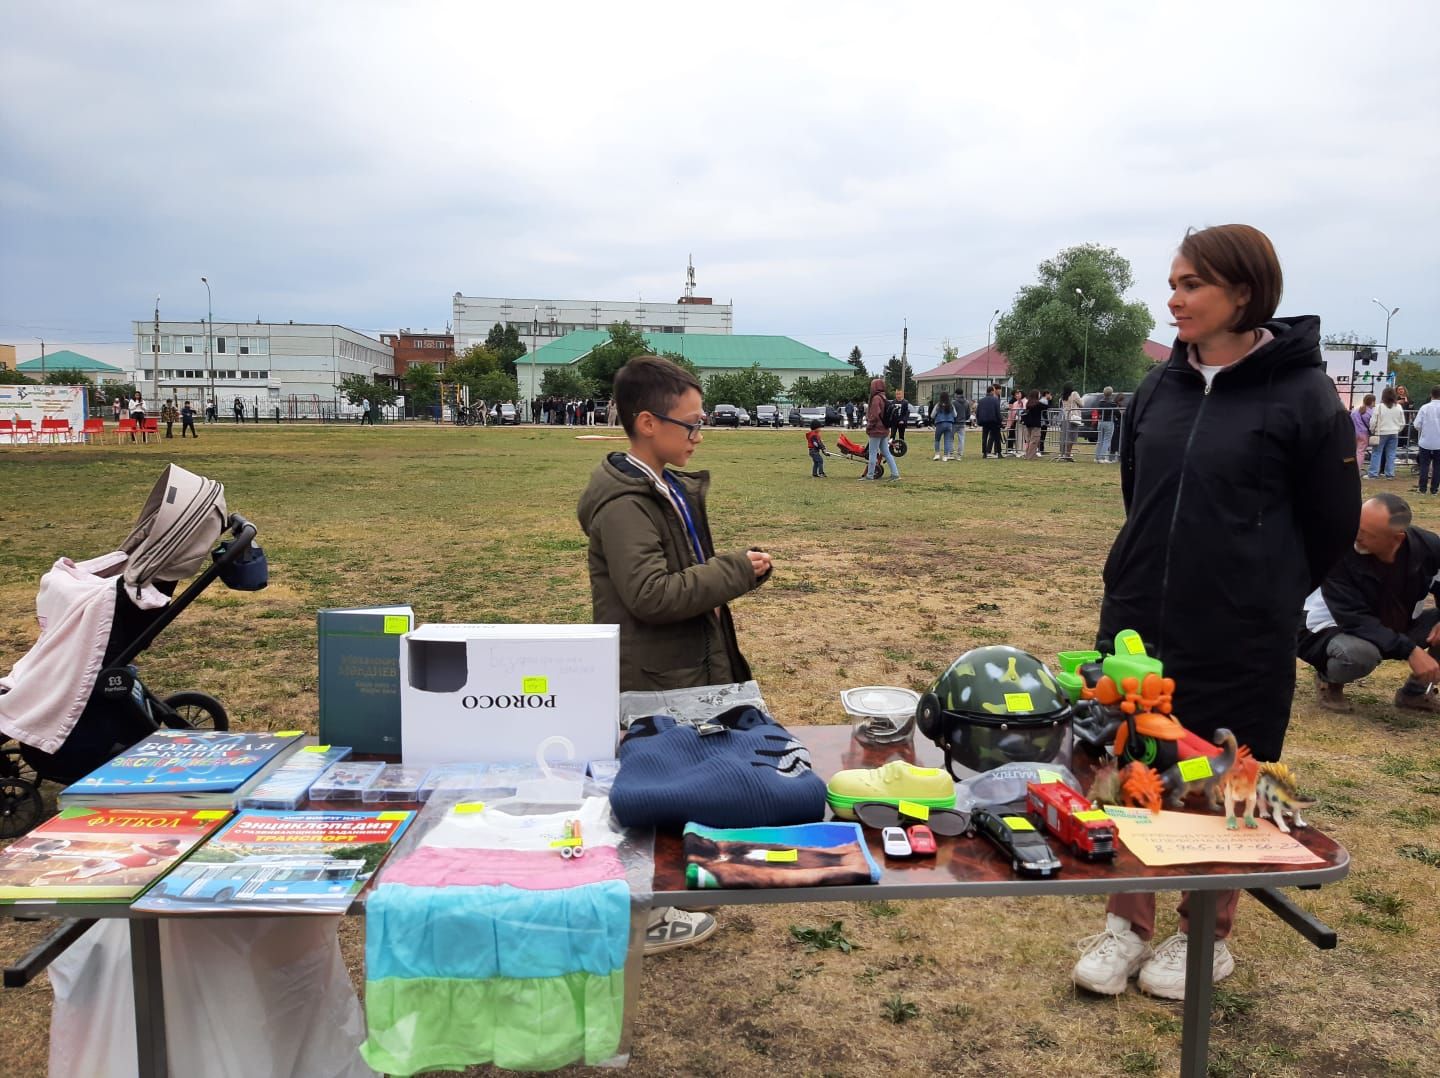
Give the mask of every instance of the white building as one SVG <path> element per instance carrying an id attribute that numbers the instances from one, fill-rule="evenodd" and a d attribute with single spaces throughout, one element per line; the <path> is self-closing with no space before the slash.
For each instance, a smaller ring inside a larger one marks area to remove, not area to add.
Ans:
<path id="1" fill-rule="evenodd" d="M 135 382 L 143 391 L 162 400 L 171 397 L 199 402 L 212 396 L 225 412 L 236 396 L 265 415 L 278 406 L 285 416 L 310 416 L 334 406 L 341 380 L 357 373 L 371 380 L 395 378 L 393 349 L 374 338 L 339 325 L 244 323 L 215 323 L 207 339 L 205 322 L 160 322 L 157 342 L 152 320 L 133 322 Z"/>
<path id="2" fill-rule="evenodd" d="M 515 328 L 531 352 L 549 342 L 579 330 L 603 330 L 613 323 L 629 322 L 635 329 L 649 333 L 731 334 L 733 326 L 733 306 L 694 295 L 695 277 L 693 263 L 688 266 L 684 294 L 674 303 L 516 298 L 468 297 L 457 291 L 453 297 L 452 323 L 457 354 L 476 344 L 482 344 L 495 324 Z"/>

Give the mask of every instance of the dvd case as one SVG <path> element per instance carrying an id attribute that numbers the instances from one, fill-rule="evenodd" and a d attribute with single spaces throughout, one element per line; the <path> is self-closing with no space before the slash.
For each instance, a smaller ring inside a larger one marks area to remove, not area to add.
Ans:
<path id="1" fill-rule="evenodd" d="M 415 802 L 418 798 L 418 790 L 430 770 L 428 767 L 399 764 L 387 764 L 372 783 L 365 788 L 362 794 L 362 801 L 367 804 L 397 802 Z"/>
<path id="2" fill-rule="evenodd" d="M 348 758 L 353 750 L 347 746 L 315 746 L 303 746 L 258 786 L 238 800 L 236 807 L 283 811 L 298 810 L 309 799 L 311 787 L 330 766 Z"/>
<path id="3" fill-rule="evenodd" d="M 317 801 L 361 801 L 365 790 L 375 781 L 386 766 L 382 761 L 344 761 L 332 765 L 315 781 L 310 790 L 310 799 Z"/>
<path id="4" fill-rule="evenodd" d="M 462 790 L 469 791 L 483 788 L 488 765 L 481 763 L 452 763 L 436 765 L 430 769 L 418 790 L 418 801 L 427 802 L 436 790 Z"/>

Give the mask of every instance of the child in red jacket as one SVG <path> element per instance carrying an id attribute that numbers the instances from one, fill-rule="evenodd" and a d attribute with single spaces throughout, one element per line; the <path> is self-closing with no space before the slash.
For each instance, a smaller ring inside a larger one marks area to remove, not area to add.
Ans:
<path id="1" fill-rule="evenodd" d="M 821 427 L 820 421 L 813 420 L 806 434 L 806 442 L 808 451 L 813 463 L 812 470 L 812 477 L 827 477 L 824 468 L 823 461 L 824 457 L 832 455 L 826 449 L 819 431 Z"/>

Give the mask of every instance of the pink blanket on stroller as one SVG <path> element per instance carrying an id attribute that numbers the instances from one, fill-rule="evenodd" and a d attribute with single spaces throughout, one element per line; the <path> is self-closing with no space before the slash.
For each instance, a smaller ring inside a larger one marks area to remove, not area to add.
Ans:
<path id="1" fill-rule="evenodd" d="M 79 563 L 61 557 L 42 578 L 35 603 L 41 634 L 35 645 L 0 682 L 0 729 L 6 736 L 49 753 L 57 752 L 75 725 L 91 693 L 100 670 L 115 613 L 117 580 L 130 558 L 124 551 L 118 551 Z M 170 598 L 151 585 L 127 592 L 132 602 L 143 610 L 166 606 Z"/>

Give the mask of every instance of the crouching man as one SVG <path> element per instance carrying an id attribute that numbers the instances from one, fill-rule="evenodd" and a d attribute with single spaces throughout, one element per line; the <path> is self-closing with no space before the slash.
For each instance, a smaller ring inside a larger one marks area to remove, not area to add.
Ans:
<path id="1" fill-rule="evenodd" d="M 1384 659 L 1405 660 L 1411 674 L 1394 696 L 1395 707 L 1440 713 L 1440 698 L 1431 691 L 1440 680 L 1440 609 L 1424 607 L 1427 595 L 1440 596 L 1440 536 L 1413 525 L 1410 506 L 1397 495 L 1382 492 L 1362 505 L 1358 534 L 1352 549 L 1344 554 L 1321 585 L 1307 598 L 1297 646 L 1298 656 L 1316 668 L 1318 706 L 1334 712 L 1354 710 L 1343 694 L 1344 685 L 1371 674 Z"/>

